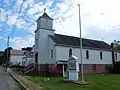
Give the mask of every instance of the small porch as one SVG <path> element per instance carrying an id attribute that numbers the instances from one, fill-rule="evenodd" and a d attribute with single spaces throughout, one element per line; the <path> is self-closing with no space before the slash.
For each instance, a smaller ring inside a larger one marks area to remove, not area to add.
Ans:
<path id="1" fill-rule="evenodd" d="M 62 75 L 63 77 L 67 77 L 68 75 L 68 61 L 58 60 L 57 63 L 58 64 L 62 65 L 61 66 L 62 71 Z"/>

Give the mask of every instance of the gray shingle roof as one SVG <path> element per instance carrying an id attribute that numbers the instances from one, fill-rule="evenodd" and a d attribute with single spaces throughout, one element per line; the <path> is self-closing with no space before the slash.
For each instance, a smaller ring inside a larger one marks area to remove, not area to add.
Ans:
<path id="1" fill-rule="evenodd" d="M 80 46 L 80 41 L 78 37 L 69 36 L 57 34 L 56 34 L 53 36 L 50 35 L 50 38 L 57 44 L 69 45 L 76 46 Z M 111 48 L 109 44 L 108 44 L 103 41 L 101 41 L 89 39 L 82 38 L 82 43 L 83 47 L 93 48 L 100 49 L 109 49 L 110 51 L 110 47 Z"/>
<path id="2" fill-rule="evenodd" d="M 46 18 L 52 20 L 54 20 L 45 13 L 42 13 L 44 14 L 40 17 L 42 18 Z"/>
<path id="3" fill-rule="evenodd" d="M 43 15 L 38 18 L 37 21 L 41 18 L 43 18 L 52 20 L 54 20 L 45 13 L 43 13 Z"/>

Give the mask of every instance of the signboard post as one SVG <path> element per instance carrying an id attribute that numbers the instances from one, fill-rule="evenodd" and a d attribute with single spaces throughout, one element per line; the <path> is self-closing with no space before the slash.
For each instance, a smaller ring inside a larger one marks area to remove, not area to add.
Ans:
<path id="1" fill-rule="evenodd" d="M 75 56 L 71 56 L 68 60 L 68 64 L 69 76 L 69 80 L 74 81 L 78 81 L 79 77 L 79 65 L 78 60 Z"/>

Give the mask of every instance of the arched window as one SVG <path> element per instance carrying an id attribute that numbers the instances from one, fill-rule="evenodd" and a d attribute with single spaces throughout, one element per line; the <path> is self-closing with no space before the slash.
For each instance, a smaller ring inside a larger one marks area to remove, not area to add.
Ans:
<path id="1" fill-rule="evenodd" d="M 53 59 L 53 49 L 51 49 L 51 59 Z"/>
<path id="2" fill-rule="evenodd" d="M 103 54 L 104 53 L 100 52 L 100 57 L 101 61 L 103 58 Z"/>
<path id="3" fill-rule="evenodd" d="M 35 55 L 35 63 L 38 63 L 38 51 Z"/>
<path id="4" fill-rule="evenodd" d="M 117 61 L 117 53 L 115 53 L 115 58 Z"/>
<path id="5" fill-rule="evenodd" d="M 73 56 L 72 55 L 72 49 L 70 47 L 69 52 L 69 57 Z"/>
<path id="6" fill-rule="evenodd" d="M 86 50 L 86 59 L 89 59 L 89 52 L 90 51 Z"/>

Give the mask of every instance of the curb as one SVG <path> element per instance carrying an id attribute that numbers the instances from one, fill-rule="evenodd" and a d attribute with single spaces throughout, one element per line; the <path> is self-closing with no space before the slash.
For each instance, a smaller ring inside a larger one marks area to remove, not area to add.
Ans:
<path id="1" fill-rule="evenodd" d="M 23 90 L 29 90 L 21 81 L 17 79 L 8 71 L 7 71 L 14 80 L 20 85 L 20 89 Z"/>

